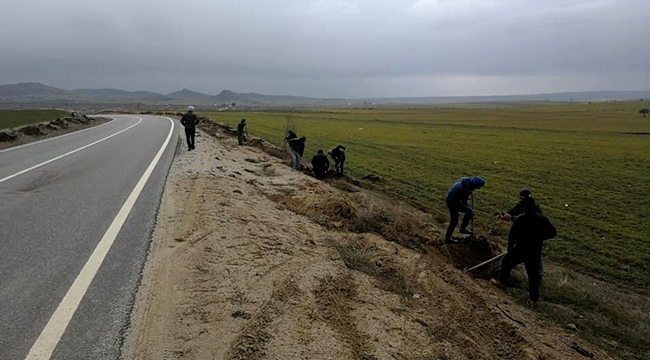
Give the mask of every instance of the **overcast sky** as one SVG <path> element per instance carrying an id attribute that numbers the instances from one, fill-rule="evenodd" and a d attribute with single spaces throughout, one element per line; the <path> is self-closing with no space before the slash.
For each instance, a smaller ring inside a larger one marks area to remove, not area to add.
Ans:
<path id="1" fill-rule="evenodd" d="M 226 1 L 204 0 L 0 0 L 0 83 L 35 81 L 69 89 L 83 87 L 97 88 L 114 87 L 129 90 L 148 90 L 168 93 L 184 87 L 213 94 L 227 88 L 235 91 L 327 97 L 487 95 L 592 90 L 650 90 L 650 0 L 246 0 Z"/>

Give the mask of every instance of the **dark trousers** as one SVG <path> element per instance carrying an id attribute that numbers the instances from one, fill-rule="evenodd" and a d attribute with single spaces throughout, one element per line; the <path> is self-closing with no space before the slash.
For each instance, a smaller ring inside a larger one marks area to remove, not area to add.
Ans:
<path id="1" fill-rule="evenodd" d="M 342 177 L 343 176 L 343 172 L 345 159 L 343 159 L 335 163 L 335 169 L 338 177 Z"/>
<path id="2" fill-rule="evenodd" d="M 196 131 L 195 128 L 185 128 L 186 139 L 187 141 L 188 149 L 193 149 L 195 146 L 195 135 Z"/>
<path id="3" fill-rule="evenodd" d="M 317 169 L 319 170 L 314 169 L 314 174 L 316 179 L 321 180 L 325 179 L 326 177 L 327 172 L 326 171 L 322 169 Z"/>
<path id="4" fill-rule="evenodd" d="M 447 205 L 450 213 L 450 222 L 447 230 L 445 239 L 451 239 L 451 238 L 458 223 L 459 217 L 459 212 L 463 212 L 465 214 L 462 221 L 461 225 L 461 229 L 466 229 L 473 215 L 473 209 L 468 205 L 463 203 L 457 202 L 453 202 L 447 201 Z"/>
<path id="5" fill-rule="evenodd" d="M 243 145 L 244 141 L 244 136 L 243 132 L 238 132 L 238 143 L 241 147 Z"/>
<path id="6" fill-rule="evenodd" d="M 541 254 L 526 254 L 516 250 L 517 249 L 511 249 L 502 260 L 502 264 L 499 281 L 504 284 L 508 282 L 510 274 L 513 268 L 522 263 L 524 264 L 529 281 L 529 294 L 531 300 L 536 301 L 539 299 L 539 288 L 543 272 L 543 263 Z"/>

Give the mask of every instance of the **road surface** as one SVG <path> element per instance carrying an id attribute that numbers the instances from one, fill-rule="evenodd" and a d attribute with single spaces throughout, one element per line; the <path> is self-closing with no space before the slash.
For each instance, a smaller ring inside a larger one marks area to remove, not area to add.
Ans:
<path id="1" fill-rule="evenodd" d="M 114 116 L 115 120 L 88 130 L 17 148 L 0 151 L 0 305 L 0 360 L 77 359 L 117 359 L 147 250 L 165 180 L 178 143 L 178 124 L 167 118 L 151 116 Z"/>

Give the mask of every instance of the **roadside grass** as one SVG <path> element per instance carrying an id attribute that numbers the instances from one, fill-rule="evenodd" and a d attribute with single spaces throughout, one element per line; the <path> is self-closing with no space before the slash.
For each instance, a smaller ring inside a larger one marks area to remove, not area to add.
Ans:
<path id="1" fill-rule="evenodd" d="M 41 123 L 56 119 L 67 115 L 66 111 L 56 110 L 0 110 L 0 130 L 10 129 L 23 126 Z"/>
<path id="2" fill-rule="evenodd" d="M 647 310 L 650 281 L 650 156 L 650 120 L 639 115 L 637 109 L 650 106 L 649 101 L 563 105 L 540 107 L 482 108 L 441 106 L 429 108 L 376 110 L 323 110 L 284 112 L 219 112 L 202 114 L 214 120 L 233 126 L 242 118 L 247 118 L 249 132 L 282 146 L 286 119 L 290 116 L 299 136 L 307 136 L 305 156 L 306 162 L 318 149 L 329 150 L 341 143 L 347 146 L 347 172 L 357 179 L 372 173 L 380 178 L 379 186 L 387 193 L 407 199 L 443 217 L 448 217 L 444 201 L 445 192 L 460 176 L 481 175 L 487 179 L 486 187 L 475 193 L 476 228 L 488 229 L 494 226 L 494 217 L 517 201 L 518 189 L 529 186 L 545 212 L 558 229 L 558 237 L 546 245 L 546 258 L 562 267 L 550 266 L 539 310 L 558 323 L 566 325 L 576 313 L 585 317 L 579 325 L 580 334 L 595 342 L 602 338 L 609 339 L 611 352 L 625 359 L 642 359 L 650 349 L 650 319 L 638 313 Z M 510 291 L 523 302 L 526 283 Z"/>
<path id="3" fill-rule="evenodd" d="M 635 293 L 632 289 L 596 279 L 551 263 L 546 264 L 542 290 L 542 299 L 537 307 L 530 308 L 544 314 L 554 323 L 574 333 L 616 356 L 623 359 L 636 360 L 646 359 L 650 350 L 650 297 Z M 523 269 L 519 269 L 515 286 L 507 291 L 522 305 L 532 307 L 528 301 L 527 281 Z"/>

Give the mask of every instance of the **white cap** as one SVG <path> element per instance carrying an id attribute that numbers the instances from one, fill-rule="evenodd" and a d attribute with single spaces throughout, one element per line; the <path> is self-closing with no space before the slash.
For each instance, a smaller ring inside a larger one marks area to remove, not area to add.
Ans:
<path id="1" fill-rule="evenodd" d="M 188 106 L 188 112 L 193 112 L 194 111 L 194 107 L 192 106 Z"/>

